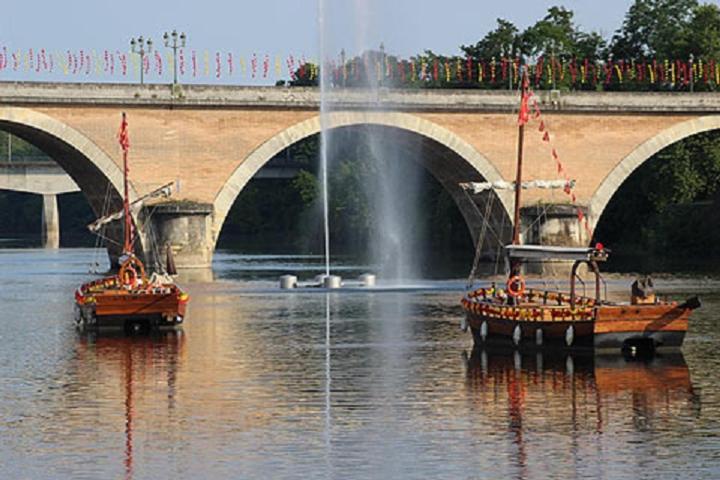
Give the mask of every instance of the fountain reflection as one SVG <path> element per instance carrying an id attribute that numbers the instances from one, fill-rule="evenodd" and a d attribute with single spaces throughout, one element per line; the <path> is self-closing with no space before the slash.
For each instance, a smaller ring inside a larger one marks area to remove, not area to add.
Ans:
<path id="1" fill-rule="evenodd" d="M 124 454 L 124 470 L 126 479 L 133 479 L 133 433 L 138 419 L 163 421 L 156 415 L 164 410 L 166 420 L 170 418 L 175 407 L 177 388 L 177 379 L 185 338 L 183 331 L 171 331 L 152 335 L 132 336 L 91 333 L 80 337 L 77 348 L 77 359 L 84 364 L 93 365 L 107 378 L 122 378 L 124 394 L 125 437 Z M 159 381 L 165 384 L 164 390 L 159 396 L 151 395 L 151 405 L 139 409 L 137 403 L 137 391 L 144 392 L 143 404 L 148 402 L 147 394 Z"/>
<path id="2" fill-rule="evenodd" d="M 557 433 L 570 439 L 569 447 L 580 445 L 589 438 L 595 439 L 597 449 L 607 449 L 603 437 L 617 443 L 624 436 L 644 438 L 665 430 L 679 417 L 699 416 L 700 398 L 693 388 L 688 367 L 681 352 L 642 359 L 631 359 L 620 356 L 569 355 L 562 353 L 526 353 L 475 349 L 467 360 L 466 381 L 467 392 L 475 407 L 489 417 L 501 422 L 505 418 L 510 439 L 515 446 L 513 457 L 520 478 L 526 478 L 529 457 L 533 456 L 530 446 L 541 450 L 548 447 L 537 444 L 541 434 L 545 436 Z M 583 462 L 578 448 L 568 448 L 568 454 L 573 457 L 570 464 Z"/>

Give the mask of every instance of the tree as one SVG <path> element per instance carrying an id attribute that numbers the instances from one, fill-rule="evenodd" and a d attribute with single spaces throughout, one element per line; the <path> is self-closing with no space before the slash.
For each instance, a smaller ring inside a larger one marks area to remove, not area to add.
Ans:
<path id="1" fill-rule="evenodd" d="M 627 12 L 622 26 L 613 36 L 609 50 L 615 58 L 621 59 L 660 58 L 673 58 L 677 56 L 677 42 L 690 22 L 693 10 L 698 6 L 698 0 L 636 0 Z"/>
<path id="2" fill-rule="evenodd" d="M 574 55 L 579 59 L 587 59 L 591 62 L 595 62 L 603 57 L 603 53 L 606 48 L 607 43 L 599 33 L 595 32 L 588 33 L 582 32 L 577 32 L 574 51 Z"/>
<path id="3" fill-rule="evenodd" d="M 519 53 L 520 45 L 519 31 L 515 25 L 505 19 L 497 18 L 497 29 L 487 33 L 484 38 L 479 41 L 474 45 L 466 46 L 461 46 L 461 50 L 468 56 L 472 58 L 476 61 L 487 60 L 492 58 L 513 57 Z"/>
<path id="4" fill-rule="evenodd" d="M 720 59 L 720 9 L 719 5 L 708 4 L 695 7 L 691 20 L 685 27 L 679 36 L 675 50 L 679 58 L 688 58 L 691 54 L 700 59 Z"/>
<path id="5" fill-rule="evenodd" d="M 573 21 L 574 12 L 563 7 L 550 7 L 545 17 L 524 31 L 521 36 L 521 48 L 523 53 L 532 57 L 539 57 L 541 56 L 568 59 L 576 55 L 576 45 L 577 33 Z"/>
<path id="6" fill-rule="evenodd" d="M 716 132 L 710 132 L 696 135 L 678 143 L 672 145 L 658 153 L 653 159 L 657 165 L 648 177 L 648 184 L 652 186 L 652 190 L 649 195 L 654 204 L 656 211 L 661 212 L 669 205 L 674 204 L 708 200 L 714 196 L 720 186 L 720 134 Z"/>

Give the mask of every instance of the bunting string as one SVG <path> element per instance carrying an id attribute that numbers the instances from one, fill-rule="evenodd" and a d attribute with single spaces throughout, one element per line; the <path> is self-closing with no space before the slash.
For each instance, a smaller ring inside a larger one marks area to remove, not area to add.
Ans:
<path id="1" fill-rule="evenodd" d="M 403 58 L 372 51 L 350 59 L 340 58 L 325 60 L 323 66 L 298 54 L 281 55 L 269 52 L 255 52 L 245 55 L 232 51 L 179 48 L 176 57 L 171 52 L 162 50 L 146 54 L 142 62 L 135 53 L 118 50 L 71 49 L 59 51 L 42 47 L 14 48 L 10 45 L 0 45 L 0 80 L 39 79 L 46 80 L 104 80 L 109 79 L 135 81 L 141 68 L 148 82 L 167 82 L 176 70 L 180 81 L 209 80 L 232 83 L 267 81 L 312 85 L 318 81 L 321 67 L 329 70 L 328 78 L 336 85 L 346 87 L 364 87 L 374 83 L 394 87 L 506 89 L 516 87 L 519 81 L 520 59 L 507 57 L 482 59 L 466 56 L 423 56 Z M 611 90 L 686 91 L 692 89 L 699 91 L 720 91 L 720 58 L 681 59 L 624 59 L 601 61 L 591 59 L 539 57 L 533 64 L 528 65 L 533 88 L 554 88 L 570 90 Z"/>
<path id="2" fill-rule="evenodd" d="M 530 115 L 530 110 L 532 110 L 532 118 L 538 121 L 538 132 L 542 134 L 542 141 L 547 144 L 552 160 L 555 164 L 558 176 L 566 182 L 563 191 L 573 205 L 576 203 L 577 198 L 574 191 L 575 183 L 569 175 L 562 162 L 557 149 L 554 145 L 550 131 L 543 117 L 536 97 L 530 91 L 523 100 L 523 105 L 521 105 L 521 112 L 520 121 L 523 122 L 523 107 L 526 110 L 524 123 L 527 123 L 527 119 Z M 576 215 L 586 234 L 588 241 L 592 240 L 593 234 L 588 217 L 587 217 L 580 206 L 576 206 Z"/>

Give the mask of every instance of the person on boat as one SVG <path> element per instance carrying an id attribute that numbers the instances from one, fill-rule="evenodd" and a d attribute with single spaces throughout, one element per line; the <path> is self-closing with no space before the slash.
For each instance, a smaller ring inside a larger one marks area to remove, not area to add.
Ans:
<path id="1" fill-rule="evenodd" d="M 138 287 L 142 284 L 142 280 L 138 274 L 136 270 L 132 265 L 128 265 L 124 271 L 124 277 L 122 280 L 127 289 L 133 289 Z"/>

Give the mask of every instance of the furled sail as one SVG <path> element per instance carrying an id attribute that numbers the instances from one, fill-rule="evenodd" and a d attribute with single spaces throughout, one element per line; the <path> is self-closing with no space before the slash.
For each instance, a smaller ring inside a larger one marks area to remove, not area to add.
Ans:
<path id="1" fill-rule="evenodd" d="M 515 182 L 500 181 L 491 182 L 470 182 L 460 183 L 461 188 L 476 194 L 480 193 L 487 190 L 515 190 Z M 521 189 L 528 189 L 535 188 L 544 189 L 560 189 L 573 188 L 575 184 L 575 180 L 568 181 L 562 179 L 558 180 L 534 180 L 521 183 Z"/>
<path id="2" fill-rule="evenodd" d="M 154 198 L 168 198 L 172 193 L 172 187 L 174 182 L 170 182 L 137 199 L 130 204 L 131 209 L 135 214 L 139 211 L 145 201 Z M 98 232 L 103 226 L 113 221 L 119 220 L 123 218 L 124 214 L 123 210 L 119 211 L 99 218 L 87 226 L 90 231 L 94 233 Z"/>

